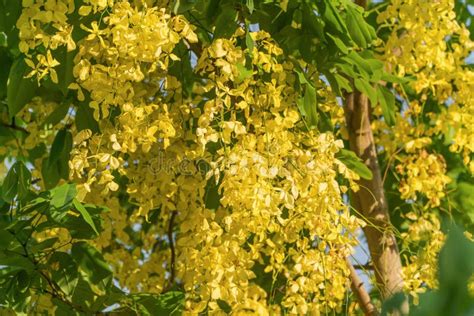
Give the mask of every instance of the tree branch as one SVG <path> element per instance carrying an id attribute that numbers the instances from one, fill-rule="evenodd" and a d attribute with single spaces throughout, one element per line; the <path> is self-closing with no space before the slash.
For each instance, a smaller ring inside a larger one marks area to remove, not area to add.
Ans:
<path id="1" fill-rule="evenodd" d="M 165 293 L 167 289 L 171 288 L 174 282 L 176 273 L 175 268 L 176 254 L 173 236 L 174 222 L 175 218 L 177 215 L 177 211 L 172 211 L 168 226 L 168 230 L 167 235 L 170 247 L 171 256 L 170 261 L 170 277 L 165 291 Z"/>
<path id="2" fill-rule="evenodd" d="M 0 126 L 14 130 L 24 132 L 22 133 L 30 134 L 30 132 L 24 128 L 16 125 L 15 123 L 10 124 L 0 123 Z"/>
<path id="3" fill-rule="evenodd" d="M 352 264 L 353 267 L 357 270 L 372 270 L 374 269 L 373 265 L 372 265 L 368 263 L 366 264 Z"/>
<path id="4" fill-rule="evenodd" d="M 348 258 L 345 258 L 350 271 L 351 285 L 352 292 L 354 293 L 361 308 L 366 316 L 378 316 L 379 314 L 376 308 L 373 304 L 369 295 L 365 289 L 363 283 L 360 279 L 354 267 Z"/>

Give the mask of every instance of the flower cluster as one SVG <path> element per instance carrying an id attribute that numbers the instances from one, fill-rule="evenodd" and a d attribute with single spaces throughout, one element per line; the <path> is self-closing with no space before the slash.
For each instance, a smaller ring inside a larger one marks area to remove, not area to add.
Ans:
<path id="1" fill-rule="evenodd" d="M 190 61 L 189 46 L 198 40 L 192 26 L 181 16 L 171 16 L 163 8 L 135 6 L 125 1 L 110 5 L 108 14 L 100 23 L 80 26 L 89 33 L 78 45 L 74 69 L 75 82 L 71 86 L 90 106 L 99 125 L 100 133 L 83 130 L 76 134 L 70 163 L 71 177 L 80 184 L 80 195 L 85 201 L 108 205 L 104 230 L 95 243 L 101 249 L 116 249 L 108 255 L 122 287 L 160 292 L 171 282 L 181 282 L 187 294 L 186 310 L 192 313 L 220 311 L 222 300 L 235 311 L 251 311 L 261 314 L 278 311 L 281 306 L 293 314 L 317 312 L 322 308 L 339 309 L 349 286 L 346 258 L 357 241 L 354 233 L 363 223 L 350 214 L 341 196 L 348 188 L 338 185 L 337 178 L 343 175 L 351 181 L 358 177 L 334 156 L 344 145 L 331 134 L 308 129 L 296 105 L 302 93 L 297 83 L 296 66 L 284 57 L 281 50 L 265 32 L 250 32 L 253 48 L 242 47 L 246 33 L 240 27 L 231 39 L 217 39 L 199 53 L 193 72 L 199 78 L 187 92 L 172 70 L 175 65 Z M 317 88 L 326 111 L 336 124 L 342 121 L 342 111 L 331 91 L 319 79 L 316 70 L 312 69 L 311 81 Z M 117 199 L 118 192 L 127 196 L 127 206 Z M 133 235 L 142 240 L 141 246 L 134 244 Z M 168 235 L 170 228 L 176 236 Z"/>
<path id="2" fill-rule="evenodd" d="M 26 62 L 33 70 L 29 73 L 29 77 L 35 76 L 40 80 L 48 76 L 54 83 L 58 83 L 57 71 L 54 68 L 60 64 L 52 55 L 52 51 L 56 50 L 61 47 L 65 47 L 67 51 L 72 51 L 76 49 L 76 43 L 73 38 L 73 33 L 74 27 L 68 20 L 68 15 L 73 13 L 75 9 L 74 1 L 62 0 L 22 0 L 23 9 L 22 13 L 18 20 L 16 25 L 19 31 L 20 42 L 19 47 L 20 51 L 27 56 Z M 35 53 L 38 48 L 47 53 Z"/>
<path id="3" fill-rule="evenodd" d="M 444 236 L 440 229 L 440 218 L 439 211 L 447 194 L 447 186 L 452 180 L 447 173 L 452 166 L 448 166 L 444 158 L 438 152 L 440 147 L 433 144 L 442 139 L 445 146 L 454 153 L 462 153 L 465 166 L 472 173 L 474 169 L 473 157 L 474 109 L 474 96 L 473 92 L 474 72 L 466 66 L 466 58 L 474 48 L 474 42 L 470 40 L 467 28 L 457 20 L 454 7 L 456 3 L 446 0 L 430 2 L 410 0 L 397 0 L 392 2 L 378 16 L 377 21 L 381 26 L 390 29 L 388 37 L 380 51 L 380 57 L 399 77 L 410 76 L 415 79 L 406 84 L 394 84 L 394 89 L 402 102 L 402 112 L 397 113 L 395 127 L 389 128 L 381 121 L 373 123 L 379 143 L 386 152 L 389 162 L 398 161 L 395 175 L 400 181 L 399 189 L 401 198 L 407 200 L 403 208 L 411 209 L 405 216 L 408 229 L 402 233 L 403 244 L 401 251 L 411 253 L 405 258 L 406 264 L 404 268 L 405 286 L 416 299 L 419 293 L 436 286 L 435 277 L 436 258 L 444 240 Z M 412 208 L 419 211 L 411 212 Z"/>
<path id="4" fill-rule="evenodd" d="M 440 201 L 445 195 L 444 191 L 446 186 L 452 179 L 446 175 L 446 165 L 442 156 L 438 155 L 430 154 L 425 150 L 421 150 L 412 155 L 401 158 L 400 164 L 397 167 L 397 172 L 403 176 L 400 185 L 401 198 L 408 199 L 417 200 L 417 193 L 422 193 L 428 200 L 427 207 L 435 207 L 440 205 Z"/>
<path id="5" fill-rule="evenodd" d="M 435 288 L 437 285 L 437 270 L 438 254 L 445 240 L 445 236 L 441 231 L 441 224 L 436 214 L 411 212 L 405 215 L 409 222 L 409 227 L 407 232 L 402 233 L 403 247 L 407 249 L 416 249 L 407 254 L 404 259 L 407 263 L 403 268 L 403 273 L 405 282 L 404 286 L 407 291 L 414 299 L 416 305 L 418 301 L 418 295 L 425 292 L 427 288 Z"/>
<path id="6" fill-rule="evenodd" d="M 185 312 L 192 315 L 201 313 L 222 314 L 227 305 L 236 314 L 318 314 L 328 310 L 340 312 L 349 289 L 349 273 L 346 260 L 357 243 L 356 233 L 365 223 L 350 214 L 345 198 L 349 188 L 356 191 L 358 175 L 337 158 L 346 134 L 343 109 L 315 66 L 286 55 L 266 31 L 252 32 L 240 25 L 231 37 L 199 42 L 197 27 L 181 15 L 168 12 L 168 1 L 141 0 L 131 1 L 103 0 L 22 0 L 23 10 L 17 24 L 20 37 L 19 48 L 31 70 L 27 77 L 35 77 L 40 83 L 60 81 L 61 54 L 69 54 L 73 77 L 63 88 L 69 102 L 59 103 L 40 95 L 32 100 L 17 116 L 21 124 L 28 125 L 28 133 L 18 140 L 18 147 L 34 164 L 33 178 L 41 178 L 42 163 L 54 138 L 54 131 L 66 127 L 74 137 L 69 164 L 69 180 L 77 183 L 79 201 L 107 206 L 101 232 L 93 242 L 103 253 L 114 272 L 119 286 L 128 290 L 161 293 L 176 284 L 186 292 Z M 452 152 L 462 153 L 465 165 L 473 171 L 474 129 L 474 72 L 463 67 L 464 58 L 474 46 L 465 27 L 456 22 L 451 1 L 395 0 L 378 17 L 378 22 L 392 30 L 379 57 L 400 76 L 410 75 L 416 78 L 409 86 L 419 98 L 409 101 L 402 84 L 394 84 L 393 89 L 404 102 L 402 113 L 396 113 L 395 126 L 389 128 L 382 119 L 371 122 L 379 147 L 396 166 L 394 176 L 400 179 L 399 195 L 413 211 L 401 215 L 409 225 L 401 234 L 403 241 L 405 287 L 415 298 L 427 287 L 435 287 L 435 261 L 444 239 L 436 209 L 441 206 L 451 179 L 447 175 L 448 165 L 433 145 L 435 137 L 443 136 Z M 335 127 L 335 133 L 310 128 L 297 105 L 304 97 L 308 86 L 315 88 L 319 107 Z M 43 231 L 44 236 L 57 236 L 64 244 L 70 237 L 66 230 Z M 40 294 L 38 304 L 51 309 L 51 302 Z M 440 103 L 440 111 L 427 110 L 428 101 Z M 90 113 L 86 126 L 80 126 L 78 118 L 85 113 Z M 281 10 L 286 11 L 290 1 L 280 1 Z M 374 118 L 382 114 L 381 107 L 374 107 Z"/>
<path id="7" fill-rule="evenodd" d="M 419 96 L 419 100 L 409 100 L 410 109 L 405 117 L 417 125 L 427 125 L 416 129 L 429 136 L 443 134 L 447 141 L 451 143 L 450 150 L 454 152 L 463 152 L 464 162 L 471 172 L 474 171 L 474 165 L 472 161 L 474 145 L 473 141 L 474 125 L 474 72 L 466 67 L 466 58 L 474 48 L 474 43 L 469 37 L 469 32 L 465 26 L 457 21 L 454 9 L 454 2 L 446 0 L 437 1 L 432 3 L 412 0 L 398 0 L 392 2 L 377 18 L 380 25 L 390 27 L 391 32 L 387 41 L 383 47 L 381 58 L 400 76 L 413 75 L 416 79 L 411 83 L 411 87 Z M 442 105 L 441 113 L 427 110 L 427 103 L 429 98 Z M 421 111 L 428 117 L 431 124 L 419 124 Z M 401 97 L 406 97 L 404 91 L 400 90 Z M 398 144 L 403 144 L 401 139 L 396 139 Z"/>

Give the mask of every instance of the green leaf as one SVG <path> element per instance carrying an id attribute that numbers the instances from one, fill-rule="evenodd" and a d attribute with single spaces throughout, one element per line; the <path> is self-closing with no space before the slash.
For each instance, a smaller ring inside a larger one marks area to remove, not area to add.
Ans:
<path id="1" fill-rule="evenodd" d="M 408 76 L 401 78 L 403 77 L 398 77 L 392 74 L 386 72 L 382 72 L 381 80 L 394 83 L 405 84 L 410 82 L 413 81 L 414 78 L 412 77 L 408 77 Z"/>
<path id="2" fill-rule="evenodd" d="M 304 104 L 304 98 L 302 97 L 297 100 L 297 106 L 302 116 L 306 117 L 306 114 Z"/>
<path id="3" fill-rule="evenodd" d="M 61 177 L 60 178 L 59 172 L 55 164 L 52 165 L 48 164 L 48 160 L 46 159 L 44 160 L 43 161 L 42 170 L 41 170 L 44 183 L 46 188 L 53 188 L 59 181 Z"/>
<path id="4" fill-rule="evenodd" d="M 336 158 L 342 162 L 350 169 L 357 173 L 360 177 L 367 180 L 371 180 L 373 176 L 371 171 L 354 152 L 346 149 L 342 149 L 336 154 Z"/>
<path id="5" fill-rule="evenodd" d="M 181 58 L 180 62 L 173 63 L 169 66 L 168 71 L 169 74 L 177 78 L 181 82 L 182 88 L 183 97 L 185 97 L 193 95 L 193 87 L 195 86 L 195 82 L 198 80 L 197 75 L 194 71 L 192 64 L 192 57 L 188 49 L 184 43 L 180 42 L 174 49 L 175 54 Z M 91 123 L 96 123 L 93 118 Z M 86 108 L 91 108 L 86 104 Z"/>
<path id="6" fill-rule="evenodd" d="M 437 315 L 435 316 L 454 315 L 472 315 L 474 311 L 474 297 L 468 292 L 468 283 L 470 278 L 474 273 L 474 243 L 466 238 L 459 227 L 450 224 L 447 240 L 439 255 L 439 264 L 438 271 L 439 289 L 420 294 L 418 306 L 410 306 L 410 315 L 416 316 Z"/>
<path id="7" fill-rule="evenodd" d="M 42 252 L 47 249 L 50 249 L 59 239 L 56 237 L 52 238 L 50 238 L 42 241 L 42 242 L 34 244 L 31 246 L 30 247 L 30 252 L 35 254 L 36 253 Z"/>
<path id="8" fill-rule="evenodd" d="M 328 30 L 334 31 L 335 30 L 341 34 L 345 34 L 347 33 L 347 29 L 342 21 L 342 19 L 337 10 L 332 3 L 332 1 L 323 1 L 321 2 L 324 6 L 323 12 L 323 16 L 328 25 Z"/>
<path id="9" fill-rule="evenodd" d="M 29 217 L 31 218 L 23 219 L 18 219 L 18 218 L 10 223 L 6 229 L 12 233 L 14 236 L 15 234 L 15 239 L 18 240 L 19 234 L 21 234 L 25 231 L 31 229 L 31 225 L 33 218 Z"/>
<path id="10" fill-rule="evenodd" d="M 304 87 L 304 96 L 298 100 L 297 105 L 302 115 L 305 116 L 306 122 L 308 123 L 308 127 L 312 128 L 317 126 L 318 122 L 317 99 L 316 95 L 316 91 L 314 87 L 306 78 L 305 73 L 298 69 L 295 69 L 300 85 Z"/>
<path id="11" fill-rule="evenodd" d="M 50 204 L 58 211 L 63 211 L 69 208 L 77 193 L 75 184 L 64 184 L 49 191 L 51 195 L 51 200 Z"/>
<path id="12" fill-rule="evenodd" d="M 352 87 L 349 81 L 343 76 L 337 73 L 331 73 L 329 72 L 325 74 L 325 75 L 330 84 L 331 88 L 335 91 L 338 96 L 342 96 L 347 92 L 352 92 Z"/>
<path id="13" fill-rule="evenodd" d="M 136 302 L 141 305 L 152 315 L 181 315 L 183 310 L 185 297 L 184 293 L 177 291 L 169 291 L 164 294 L 158 295 L 144 293 L 142 294 L 137 294 L 133 297 Z"/>
<path id="14" fill-rule="evenodd" d="M 347 75 L 347 77 L 351 78 L 355 78 L 359 76 L 360 75 L 356 70 L 356 68 L 352 62 L 348 62 L 347 60 L 343 60 L 340 62 L 335 63 L 335 65 L 343 74 Z"/>
<path id="15" fill-rule="evenodd" d="M 244 66 L 244 65 L 239 63 L 237 66 L 236 66 L 239 72 L 239 74 L 237 78 L 236 79 L 236 83 L 240 83 L 246 79 L 251 77 L 253 74 L 253 73 L 252 69 L 249 69 Z"/>
<path id="16" fill-rule="evenodd" d="M 455 190 L 453 194 L 456 209 L 466 215 L 470 219 L 473 224 L 474 222 L 474 184 L 466 181 L 458 181 Z"/>
<path id="17" fill-rule="evenodd" d="M 85 279 L 94 285 L 98 286 L 104 289 L 109 286 L 110 286 L 112 278 L 112 272 L 100 253 L 93 247 L 85 242 L 74 243 L 71 249 L 71 254 L 73 259 L 79 266 L 84 275 Z"/>
<path id="18" fill-rule="evenodd" d="M 11 242 L 15 240 L 14 235 L 10 232 L 6 230 L 6 226 L 5 228 L 3 222 L 0 222 L 0 250 L 5 250 L 9 248 Z"/>
<path id="19" fill-rule="evenodd" d="M 28 271 L 31 271 L 35 269 L 35 267 L 33 263 L 26 257 L 15 252 L 10 251 L 6 250 L 2 250 L 1 252 L 0 250 L 0 266 L 4 266 L 13 268 L 17 268 L 24 269 Z"/>
<path id="20" fill-rule="evenodd" d="M 215 25 L 214 35 L 214 39 L 221 38 L 228 38 L 233 35 L 238 26 L 236 22 L 235 23 L 237 16 L 237 12 L 234 7 L 232 4 L 221 6 L 221 11 L 216 20 Z"/>
<path id="21" fill-rule="evenodd" d="M 47 151 L 45 143 L 39 143 L 33 148 L 28 150 L 28 159 L 31 161 L 33 161 L 37 159 L 42 158 Z"/>
<path id="22" fill-rule="evenodd" d="M 219 192 L 219 186 L 220 185 L 216 184 L 216 179 L 213 177 L 207 181 L 205 189 L 206 195 L 205 193 L 204 199 L 205 205 L 207 209 L 217 210 L 220 205 L 220 202 L 222 197 L 220 193 Z M 204 167 L 203 170 L 207 170 L 210 166 L 201 166 L 199 167 Z"/>
<path id="23" fill-rule="evenodd" d="M 351 9 L 346 10 L 346 22 L 347 28 L 352 39 L 357 45 L 363 48 L 367 48 L 367 40 L 364 35 L 361 28 L 364 23 L 365 25 L 365 22 L 362 18 L 362 24 L 357 14 Z"/>
<path id="24" fill-rule="evenodd" d="M 366 95 L 369 99 L 372 105 L 377 104 L 377 92 L 376 90 L 370 83 L 363 79 L 359 78 L 355 78 L 354 83 L 354 84 L 358 91 L 359 91 Z"/>
<path id="25" fill-rule="evenodd" d="M 360 46 L 364 48 L 372 42 L 377 36 L 375 30 L 371 25 L 367 23 L 363 16 L 364 12 L 358 5 L 351 3 L 346 9 L 346 20 L 348 29 L 354 41 Z M 359 41 L 353 37 L 354 33 L 356 37 L 361 36 Z"/>
<path id="26" fill-rule="evenodd" d="M 2 186 L 2 197 L 5 201 L 10 202 L 12 201 L 17 194 L 18 190 L 18 176 L 16 172 L 15 173 L 14 168 L 11 168 L 7 174 L 7 175 L 4 180 Z"/>
<path id="27" fill-rule="evenodd" d="M 52 278 L 65 294 L 69 296 L 73 294 L 76 288 L 79 279 L 78 266 L 69 254 L 64 252 L 55 251 L 48 261 L 48 267 L 54 267 L 54 269 L 51 269 Z"/>
<path id="28" fill-rule="evenodd" d="M 343 76 L 336 73 L 335 75 L 334 73 L 334 77 L 339 87 L 343 89 L 348 92 L 352 92 L 353 90 L 351 85 L 350 84 L 349 80 L 348 80 L 344 77 Z"/>
<path id="29" fill-rule="evenodd" d="M 350 52 L 352 60 L 356 63 L 358 68 L 363 68 L 369 75 L 368 81 L 375 83 L 379 83 L 384 73 L 384 66 L 382 62 L 374 57 L 372 52 L 368 50 L 359 53 L 353 54 L 355 52 Z"/>
<path id="30" fill-rule="evenodd" d="M 395 123 L 395 114 L 396 110 L 395 103 L 395 97 L 387 88 L 383 86 L 379 86 L 377 90 L 377 94 L 380 104 L 385 122 L 390 126 L 393 126 Z"/>
<path id="31" fill-rule="evenodd" d="M 53 142 L 50 153 L 49 157 L 43 162 L 42 170 L 42 174 L 43 178 L 46 188 L 52 188 L 58 183 L 60 179 L 68 179 L 69 175 L 69 168 L 68 161 L 69 163 L 70 152 L 72 148 L 72 134 L 68 131 L 62 128 L 57 134 Z"/>
<path id="32" fill-rule="evenodd" d="M 304 98 L 304 108 L 306 116 L 307 121 L 309 125 L 309 127 L 313 127 L 317 126 L 318 122 L 317 101 L 315 88 L 312 85 L 308 84 L 306 86 Z"/>
<path id="33" fill-rule="evenodd" d="M 339 58 L 349 64 L 351 64 L 356 67 L 360 75 L 364 80 L 369 81 L 374 81 L 374 76 L 380 78 L 375 78 L 376 83 L 382 78 L 383 72 L 383 63 L 373 58 L 373 54 L 369 51 L 359 52 L 354 51 L 350 51 L 347 55 Z M 374 74 L 378 72 L 378 76 Z M 356 77 L 353 74 L 352 77 Z"/>
<path id="34" fill-rule="evenodd" d="M 5 32 L 0 32 L 0 47 L 7 47 L 8 42 L 7 39 L 7 34 L 6 36 Z"/>
<path id="35" fill-rule="evenodd" d="M 66 216 L 60 223 L 61 227 L 64 227 L 68 229 L 71 237 L 78 239 L 92 239 L 98 236 L 97 235 L 88 223 L 84 221 L 83 217 L 70 216 Z M 100 216 L 102 209 L 100 208 L 94 208 L 88 205 L 84 205 L 90 215 L 98 231 L 101 231 L 102 224 L 102 220 Z"/>
<path id="36" fill-rule="evenodd" d="M 50 158 L 49 156 L 48 162 L 51 164 L 55 163 L 60 160 L 64 154 L 65 150 L 68 146 L 69 139 L 70 137 L 72 141 L 72 136 L 69 131 L 65 130 L 66 129 L 61 129 L 56 135 L 51 147 Z M 69 147 L 67 151 L 69 152 L 70 151 Z"/>
<path id="37" fill-rule="evenodd" d="M 57 124 L 62 121 L 69 111 L 71 102 L 68 100 L 65 102 L 63 102 L 59 104 L 58 105 L 54 111 L 46 118 L 42 125 L 44 126 L 51 125 L 53 126 Z"/>
<path id="38" fill-rule="evenodd" d="M 334 127 L 331 121 L 331 119 L 330 114 L 320 110 L 318 110 L 319 117 L 318 130 L 321 132 L 331 132 L 331 134 L 334 130 Z"/>
<path id="39" fill-rule="evenodd" d="M 326 40 L 325 39 L 324 24 L 320 16 L 315 13 L 314 6 L 309 3 L 301 3 L 304 5 L 301 9 L 303 14 L 302 19 L 302 26 L 303 32 L 306 32 L 318 37 L 320 41 Z"/>
<path id="40" fill-rule="evenodd" d="M 58 86 L 65 97 L 68 92 L 68 86 L 72 83 L 74 79 L 73 72 L 74 62 L 74 58 L 76 54 L 74 51 L 68 52 L 66 47 L 59 47 L 55 52 L 55 57 L 58 61 L 61 64 L 55 68 L 58 76 Z"/>
<path id="41" fill-rule="evenodd" d="M 462 291 L 462 286 L 466 292 L 467 290 L 468 279 L 474 274 L 474 244 L 466 238 L 460 229 L 455 226 L 451 226 L 448 238 L 439 256 L 439 274 L 440 288 L 441 290 Z"/>
<path id="42" fill-rule="evenodd" d="M 76 111 L 75 122 L 77 130 L 80 131 L 85 129 L 89 129 L 94 133 L 95 133 L 99 132 L 99 127 L 93 116 L 93 110 L 84 102 L 79 104 Z"/>
<path id="43" fill-rule="evenodd" d="M 19 200 L 22 200 L 28 195 L 31 178 L 31 173 L 21 161 L 17 161 L 11 168 L 8 173 L 6 177 L 2 186 L 2 196 L 5 201 L 11 202 L 17 195 Z"/>
<path id="44" fill-rule="evenodd" d="M 302 10 L 298 9 L 296 10 L 294 10 L 293 13 L 292 22 L 297 24 L 300 25 L 302 24 L 303 16 Z"/>
<path id="45" fill-rule="evenodd" d="M 231 306 L 225 301 L 219 299 L 217 302 L 218 306 L 227 314 L 231 314 L 232 310 Z"/>
<path id="46" fill-rule="evenodd" d="M 306 77 L 302 71 L 296 68 L 294 69 L 296 70 L 294 70 L 297 75 L 300 85 L 309 84 L 311 84 L 307 81 Z"/>
<path id="47" fill-rule="evenodd" d="M 24 270 L 20 270 L 16 276 L 18 284 L 17 290 L 21 293 L 25 293 L 28 289 L 30 285 L 31 279 L 29 274 Z"/>
<path id="48" fill-rule="evenodd" d="M 254 5 L 254 1 L 252 0 L 246 0 L 246 5 L 249 10 L 250 13 L 252 14 L 255 8 Z"/>
<path id="49" fill-rule="evenodd" d="M 51 301 L 55 307 L 55 309 L 54 316 L 83 316 L 83 314 L 78 311 L 77 311 L 71 306 L 65 303 L 61 300 L 55 297 L 53 297 Z"/>
<path id="50" fill-rule="evenodd" d="M 17 113 L 21 111 L 25 105 L 29 102 L 36 93 L 37 85 L 36 81 L 32 78 L 24 78 L 31 70 L 26 64 L 22 58 L 18 58 L 13 64 L 11 68 L 7 84 L 7 101 L 9 112 L 10 117 L 14 117 Z"/>
<path id="51" fill-rule="evenodd" d="M 396 293 L 388 299 L 383 303 L 382 308 L 381 314 L 384 316 L 390 315 L 397 314 L 403 315 L 402 310 L 402 305 L 406 302 L 406 298 L 404 294 L 402 293 Z M 398 313 L 393 313 L 396 311 Z"/>
<path id="52" fill-rule="evenodd" d="M 31 173 L 21 161 L 17 161 L 13 167 L 18 176 L 18 197 L 21 201 L 22 200 L 28 195 L 31 179 Z"/>
<path id="53" fill-rule="evenodd" d="M 10 68 L 12 64 L 12 61 L 9 56 L 6 50 L 0 49 L 0 66 L 2 70 L 1 72 L 0 70 L 0 99 L 2 99 L 6 96 L 7 90 L 7 84 L 9 73 Z"/>
<path id="54" fill-rule="evenodd" d="M 88 212 L 86 208 L 76 199 L 74 199 L 73 202 L 73 204 L 76 210 L 80 212 L 80 213 L 84 219 L 92 228 L 97 235 L 99 235 L 99 233 L 96 228 L 91 216 Z"/>
<path id="55" fill-rule="evenodd" d="M 175 0 L 175 2 L 173 8 L 173 12 L 176 16 L 178 14 L 180 5 L 180 0 Z"/>
<path id="56" fill-rule="evenodd" d="M 173 12 L 175 14 L 182 14 L 194 8 L 196 5 L 198 1 L 199 0 L 176 0 L 178 1 L 174 1 Z"/>
<path id="57" fill-rule="evenodd" d="M 328 33 L 329 34 L 327 34 L 334 43 L 336 46 L 342 53 L 346 54 L 349 52 L 348 48 L 341 39 Z"/>
<path id="58" fill-rule="evenodd" d="M 245 41 L 246 46 L 249 51 L 249 52 L 251 55 L 254 47 L 254 43 L 252 38 L 250 34 L 248 25 L 247 24 L 247 29 Z"/>
<path id="59" fill-rule="evenodd" d="M 104 308 L 106 306 L 102 306 L 102 302 L 106 300 L 107 291 L 102 288 L 99 288 L 95 285 L 91 283 L 86 279 L 84 279 L 84 275 L 81 271 L 81 276 L 74 290 L 72 298 L 72 302 L 77 305 L 82 306 L 87 306 L 87 310 L 98 311 Z M 82 316 L 83 314 L 79 315 Z"/>
<path id="60" fill-rule="evenodd" d="M 217 17 L 217 13 L 222 5 L 221 0 L 209 0 L 206 7 L 204 11 L 205 11 L 206 21 L 207 19 L 208 24 L 210 24 L 214 21 L 215 21 Z"/>
<path id="61" fill-rule="evenodd" d="M 22 6 L 21 1 L 12 1 L 2 0 L 0 3 L 0 31 L 3 32 L 6 36 L 7 41 L 6 46 L 9 47 L 11 53 L 16 56 L 19 54 L 18 43 L 19 40 L 18 35 L 18 30 L 16 27 L 16 23 L 22 11 Z"/>

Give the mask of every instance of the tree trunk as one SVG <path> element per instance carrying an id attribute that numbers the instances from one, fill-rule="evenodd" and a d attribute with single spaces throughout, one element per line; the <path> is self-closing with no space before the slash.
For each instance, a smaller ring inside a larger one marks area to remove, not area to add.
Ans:
<path id="1" fill-rule="evenodd" d="M 403 282 L 399 252 L 391 225 L 389 212 L 384 192 L 380 168 L 378 163 L 376 149 L 370 123 L 370 105 L 367 97 L 360 92 L 356 91 L 346 95 L 345 114 L 351 149 L 360 157 L 372 172 L 373 176 L 371 180 L 359 180 L 360 190 L 352 195 L 351 202 L 356 209 L 361 212 L 369 223 L 364 229 L 370 252 L 378 287 L 384 300 L 396 293 L 402 291 Z"/>
<path id="2" fill-rule="evenodd" d="M 346 95 L 346 102 L 344 108 L 351 149 L 359 156 L 371 171 L 374 177 L 370 180 L 361 179 L 359 183 L 362 188 L 351 196 L 351 202 L 356 209 L 361 212 L 369 224 L 363 229 L 367 240 L 378 288 L 384 300 L 403 290 L 402 267 L 398 248 L 390 220 L 389 210 L 385 196 L 380 168 L 378 162 L 376 148 L 370 122 L 370 105 L 368 97 L 357 91 Z M 406 299 L 401 308 L 402 314 L 408 314 L 408 302 Z M 365 9 L 367 5 L 367 0 L 355 0 L 355 3 Z"/>

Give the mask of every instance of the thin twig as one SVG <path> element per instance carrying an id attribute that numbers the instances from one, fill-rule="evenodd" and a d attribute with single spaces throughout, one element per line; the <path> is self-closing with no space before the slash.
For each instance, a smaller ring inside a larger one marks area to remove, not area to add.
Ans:
<path id="1" fill-rule="evenodd" d="M 170 276 L 167 289 L 171 288 L 174 282 L 175 278 L 175 272 L 176 274 L 175 268 L 176 254 L 173 236 L 174 222 L 175 218 L 177 214 L 177 211 L 172 211 L 169 222 L 168 226 L 168 230 L 167 234 L 170 247 L 171 258 L 170 259 Z"/>
<path id="2" fill-rule="evenodd" d="M 368 264 L 353 264 L 354 269 L 359 270 L 372 270 L 374 269 L 373 265 L 366 263 Z"/>
<path id="3" fill-rule="evenodd" d="M 382 185 L 384 185 L 388 172 L 389 169 L 393 159 L 394 159 L 397 154 L 401 152 L 404 148 L 405 147 L 401 147 L 392 154 L 389 159 L 387 163 L 386 169 L 385 169 L 382 181 Z"/>
<path id="4" fill-rule="evenodd" d="M 370 295 L 367 292 L 354 267 L 348 258 L 345 258 L 350 271 L 351 287 L 352 291 L 356 297 L 361 308 L 366 316 L 375 316 L 379 315 L 378 311 L 371 301 Z"/>
<path id="5" fill-rule="evenodd" d="M 10 124 L 1 123 L 0 125 L 3 127 L 18 131 L 20 131 L 27 134 L 30 134 L 30 132 L 24 128 L 20 126 L 18 126 L 14 123 Z"/>

